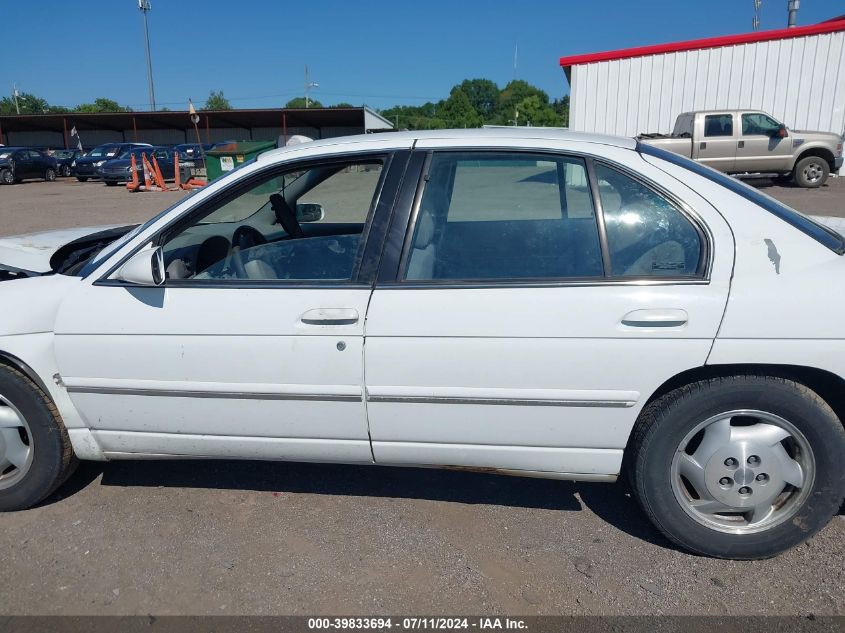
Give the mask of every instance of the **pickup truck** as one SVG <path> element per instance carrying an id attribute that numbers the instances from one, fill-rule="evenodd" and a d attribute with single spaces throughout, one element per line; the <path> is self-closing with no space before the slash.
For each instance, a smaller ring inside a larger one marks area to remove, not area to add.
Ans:
<path id="1" fill-rule="evenodd" d="M 733 174 L 775 174 L 778 181 L 784 182 L 792 180 L 800 187 L 820 187 L 825 183 L 831 171 L 837 171 L 843 166 L 843 136 L 824 132 L 792 130 L 766 113 L 750 110 L 714 110 L 681 113 L 677 118 L 671 135 L 655 134 L 642 134 L 638 137 L 641 141 L 701 162 L 720 171 Z"/>

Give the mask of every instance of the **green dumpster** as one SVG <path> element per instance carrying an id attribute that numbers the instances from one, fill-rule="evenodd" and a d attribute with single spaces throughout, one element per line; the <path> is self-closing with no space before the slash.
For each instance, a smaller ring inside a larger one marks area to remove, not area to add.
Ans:
<path id="1" fill-rule="evenodd" d="M 276 141 L 243 141 L 227 144 L 206 152 L 206 158 L 207 180 L 210 181 L 224 174 L 229 172 L 263 152 L 276 147 Z"/>

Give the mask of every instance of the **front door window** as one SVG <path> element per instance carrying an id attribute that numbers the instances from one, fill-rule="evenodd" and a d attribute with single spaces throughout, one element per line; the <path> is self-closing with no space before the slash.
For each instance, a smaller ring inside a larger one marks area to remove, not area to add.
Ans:
<path id="1" fill-rule="evenodd" d="M 230 280 L 270 281 L 274 280 L 343 282 L 352 280 L 362 246 L 362 235 L 378 189 L 382 170 L 382 160 L 370 160 L 351 163 L 332 163 L 272 174 L 250 185 L 228 201 L 211 207 L 197 217 L 186 227 L 167 237 L 163 248 L 168 279 L 200 282 Z"/>

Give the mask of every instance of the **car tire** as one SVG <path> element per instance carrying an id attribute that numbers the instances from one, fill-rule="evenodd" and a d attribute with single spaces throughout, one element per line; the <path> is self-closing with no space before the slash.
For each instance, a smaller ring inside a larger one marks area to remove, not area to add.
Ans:
<path id="1" fill-rule="evenodd" d="M 626 456 L 626 470 L 635 495 L 648 518 L 672 542 L 692 552 L 712 557 L 745 560 L 769 558 L 800 544 L 822 529 L 840 508 L 845 490 L 845 469 L 841 469 L 841 457 L 845 449 L 845 429 L 833 410 L 818 394 L 800 383 L 777 377 L 746 375 L 710 379 L 685 386 L 664 395 L 645 407 L 633 431 Z"/>
<path id="2" fill-rule="evenodd" d="M 68 434 L 56 407 L 47 394 L 26 376 L 13 368 L 3 365 L 0 369 L 0 465 L 7 464 L 0 472 L 0 511 L 11 511 L 24 509 L 33 506 L 48 496 L 70 476 L 78 463 L 72 449 Z"/>
<path id="3" fill-rule="evenodd" d="M 77 175 L 77 180 L 80 182 L 87 182 L 88 178 L 86 177 L 78 177 Z"/>
<path id="4" fill-rule="evenodd" d="M 108 180 L 104 181 L 106 186 L 112 187 L 117 186 L 118 183 L 115 181 L 111 181 Z"/>
<path id="5" fill-rule="evenodd" d="M 12 171 L 9 169 L 2 169 L 0 172 L 0 183 L 8 185 L 14 184 L 15 180 Z"/>
<path id="6" fill-rule="evenodd" d="M 830 167 L 828 163 L 824 158 L 817 156 L 808 156 L 798 161 L 794 170 L 794 177 L 795 181 L 800 187 L 811 188 L 815 188 L 820 187 L 825 184 L 830 172 Z"/>
<path id="7" fill-rule="evenodd" d="M 53 168 L 48 168 L 45 173 L 44 179 L 48 182 L 52 182 L 56 180 L 56 172 Z"/>
<path id="8" fill-rule="evenodd" d="M 69 165 L 63 165 L 61 169 L 61 173 L 63 177 L 70 177 L 71 175 L 71 169 Z"/>

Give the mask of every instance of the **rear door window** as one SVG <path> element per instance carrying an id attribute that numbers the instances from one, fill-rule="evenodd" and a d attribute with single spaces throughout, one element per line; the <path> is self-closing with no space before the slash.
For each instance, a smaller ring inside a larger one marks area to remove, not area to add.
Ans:
<path id="1" fill-rule="evenodd" d="M 413 235 L 405 258 L 404 279 L 416 281 L 463 280 L 558 279 L 603 276 L 602 258 L 595 212 L 584 162 L 577 158 L 540 154 L 483 152 L 443 152 L 434 154 L 429 167 L 428 180 L 417 211 Z"/>
<path id="2" fill-rule="evenodd" d="M 692 277 L 699 276 L 704 245 L 701 236 L 689 219 L 670 201 L 638 181 L 604 164 L 597 163 L 595 169 L 605 224 L 612 271 L 611 276 L 632 277 Z"/>
<path id="3" fill-rule="evenodd" d="M 705 115 L 704 137 L 729 137 L 733 135 L 733 114 L 717 114 L 715 115 Z"/>

